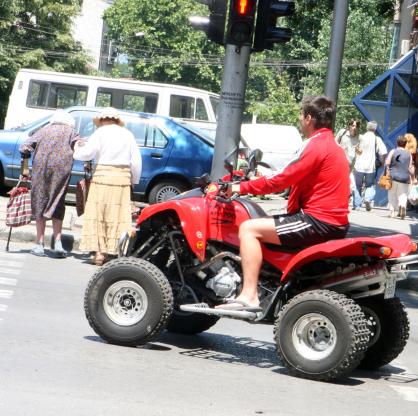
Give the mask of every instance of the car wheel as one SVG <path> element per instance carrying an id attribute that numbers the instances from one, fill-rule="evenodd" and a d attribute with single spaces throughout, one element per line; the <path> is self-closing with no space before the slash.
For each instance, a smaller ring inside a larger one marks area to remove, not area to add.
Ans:
<path id="1" fill-rule="evenodd" d="M 149 198 L 148 199 L 150 204 L 160 203 L 169 200 L 183 192 L 187 190 L 186 186 L 182 183 L 178 181 L 172 180 L 170 181 L 163 181 L 156 184 L 151 190 L 149 194 Z"/>

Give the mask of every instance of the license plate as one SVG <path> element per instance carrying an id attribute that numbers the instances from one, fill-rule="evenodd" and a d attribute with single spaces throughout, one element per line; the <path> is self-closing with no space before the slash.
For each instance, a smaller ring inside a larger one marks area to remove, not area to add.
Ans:
<path id="1" fill-rule="evenodd" d="M 396 280 L 397 280 L 396 276 L 391 276 L 388 280 L 387 278 L 386 283 L 384 295 L 384 299 L 389 299 L 394 297 L 395 296 L 396 284 Z"/>

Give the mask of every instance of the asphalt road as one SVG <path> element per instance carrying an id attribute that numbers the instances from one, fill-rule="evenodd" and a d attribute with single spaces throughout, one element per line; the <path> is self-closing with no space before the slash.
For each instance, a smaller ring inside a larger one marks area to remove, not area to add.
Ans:
<path id="1" fill-rule="evenodd" d="M 252 325 L 232 320 L 222 320 L 209 331 L 199 336 L 176 336 L 166 333 L 156 342 L 142 348 L 126 348 L 106 344 L 91 330 L 84 316 L 83 296 L 86 285 L 95 268 L 78 256 L 65 259 L 38 258 L 28 254 L 26 246 L 13 245 L 16 252 L 4 253 L 0 242 L 0 416 L 99 415 L 166 415 L 244 416 L 251 415 L 368 415 L 416 415 L 418 407 L 418 362 L 416 358 L 418 339 L 418 293 L 399 291 L 400 296 L 405 300 L 411 320 L 411 338 L 403 354 L 389 366 L 384 367 L 380 372 L 357 372 L 335 383 L 323 383 L 299 379 L 289 376 L 276 357 L 272 336 L 272 327 L 264 325 Z"/>

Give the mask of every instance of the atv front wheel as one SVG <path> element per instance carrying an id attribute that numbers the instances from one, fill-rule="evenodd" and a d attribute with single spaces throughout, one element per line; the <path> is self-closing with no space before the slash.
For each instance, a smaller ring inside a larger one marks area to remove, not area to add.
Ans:
<path id="1" fill-rule="evenodd" d="M 314 290 L 297 295 L 284 306 L 280 312 L 275 323 L 274 334 L 278 355 L 283 363 L 294 376 L 317 380 L 331 380 L 343 376 L 355 368 L 363 357 L 365 349 L 369 339 L 369 331 L 366 318 L 359 305 L 344 295 L 325 290 Z"/>
<path id="2" fill-rule="evenodd" d="M 155 266 L 144 260 L 124 257 L 110 262 L 98 270 L 91 279 L 85 292 L 84 307 L 86 316 L 90 325 L 99 336 L 111 343 L 120 345 L 131 346 L 144 344 L 157 337 L 165 327 L 171 316 L 173 305 L 173 297 L 170 285 L 163 273 Z"/>
<path id="3" fill-rule="evenodd" d="M 385 299 L 382 297 L 375 297 L 358 301 L 361 307 L 366 316 L 371 333 L 371 337 L 369 342 L 367 351 L 359 366 L 364 369 L 374 370 L 393 361 L 403 350 L 409 337 L 409 320 L 404 306 L 398 297 L 390 299 Z"/>

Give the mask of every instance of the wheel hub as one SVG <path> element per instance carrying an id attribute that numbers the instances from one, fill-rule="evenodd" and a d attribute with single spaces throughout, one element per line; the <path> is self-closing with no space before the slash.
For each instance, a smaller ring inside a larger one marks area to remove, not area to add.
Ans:
<path id="1" fill-rule="evenodd" d="M 335 326 L 332 323 L 326 316 L 318 313 L 311 313 L 300 317 L 293 327 L 292 334 L 292 341 L 295 348 L 300 355 L 309 360 L 320 360 L 329 356 L 335 348 L 337 341 L 337 334 Z"/>
<path id="2" fill-rule="evenodd" d="M 111 285 L 107 290 L 103 299 L 104 312 L 111 321 L 118 325 L 125 326 L 130 326 L 139 322 L 144 316 L 148 307 L 148 298 L 143 288 L 135 282 L 126 280 L 121 280 Z"/>
<path id="3" fill-rule="evenodd" d="M 367 325 L 370 331 L 370 337 L 369 342 L 366 346 L 370 347 L 375 344 L 378 339 L 379 339 L 381 332 L 381 326 L 380 321 L 378 316 L 373 310 L 366 306 L 365 305 L 362 309 L 366 317 L 367 323 Z"/>
<path id="4" fill-rule="evenodd" d="M 180 192 L 179 191 L 176 187 L 172 186 L 166 186 L 158 192 L 157 198 L 156 198 L 158 202 L 163 202 L 173 198 L 178 195 L 179 195 Z"/>

